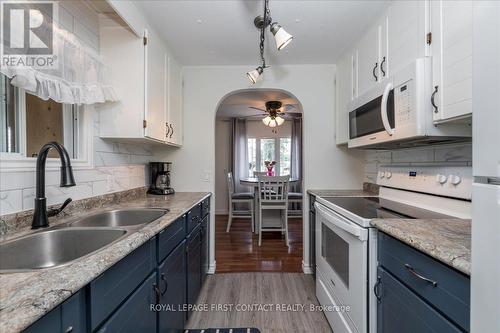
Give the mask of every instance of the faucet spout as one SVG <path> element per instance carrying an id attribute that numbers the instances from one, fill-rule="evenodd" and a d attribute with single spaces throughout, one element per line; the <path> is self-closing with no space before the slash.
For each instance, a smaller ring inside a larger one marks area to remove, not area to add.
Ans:
<path id="1" fill-rule="evenodd" d="M 36 229 L 49 226 L 48 222 L 47 209 L 45 194 L 45 168 L 47 156 L 51 148 L 57 151 L 61 161 L 61 166 L 60 170 L 61 174 L 60 183 L 60 187 L 68 187 L 76 185 L 74 178 L 70 161 L 69 155 L 64 146 L 56 142 L 49 142 L 41 148 L 37 157 L 36 170 L 36 194 L 34 208 L 34 212 L 32 224 L 32 229 Z"/>

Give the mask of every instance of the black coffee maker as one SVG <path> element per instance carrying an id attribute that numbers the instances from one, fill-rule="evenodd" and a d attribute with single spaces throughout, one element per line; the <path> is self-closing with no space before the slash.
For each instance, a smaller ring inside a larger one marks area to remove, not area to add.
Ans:
<path id="1" fill-rule="evenodd" d="M 149 165 L 150 170 L 151 182 L 147 193 L 152 194 L 162 195 L 166 195 L 175 193 L 174 189 L 170 185 L 170 175 L 172 163 L 170 162 L 150 162 Z"/>

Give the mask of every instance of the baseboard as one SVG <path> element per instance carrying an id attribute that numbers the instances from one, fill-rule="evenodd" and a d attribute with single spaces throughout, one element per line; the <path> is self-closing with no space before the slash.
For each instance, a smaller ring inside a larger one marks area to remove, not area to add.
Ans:
<path id="1" fill-rule="evenodd" d="M 302 263 L 302 269 L 304 274 L 314 274 L 314 271 L 312 266 L 308 265 L 305 264 L 303 260 Z"/>
<path id="2" fill-rule="evenodd" d="M 216 268 L 216 261 L 214 261 L 213 265 L 209 265 L 208 272 L 206 273 L 213 275 L 211 274 L 215 274 Z"/>

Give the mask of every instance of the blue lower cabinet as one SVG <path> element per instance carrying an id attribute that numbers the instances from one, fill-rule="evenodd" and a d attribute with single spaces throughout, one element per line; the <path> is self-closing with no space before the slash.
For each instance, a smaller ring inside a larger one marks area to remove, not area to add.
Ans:
<path id="1" fill-rule="evenodd" d="M 155 237 L 121 260 L 90 283 L 90 313 L 91 331 L 93 331 L 105 320 L 156 267 L 156 241 Z"/>
<path id="2" fill-rule="evenodd" d="M 148 277 L 139 287 L 98 330 L 99 333 L 114 333 L 118 332 L 123 333 L 156 332 L 157 325 L 156 314 L 152 306 L 159 303 L 159 293 L 157 285 L 157 277 L 156 272 Z"/>
<path id="3" fill-rule="evenodd" d="M 206 215 L 202 221 L 201 226 L 201 283 L 203 284 L 206 279 L 209 267 L 209 224 L 210 222 L 209 215 Z"/>
<path id="4" fill-rule="evenodd" d="M 85 291 L 86 290 L 82 289 L 60 305 L 26 329 L 24 332 L 27 333 L 83 333 L 87 332 L 86 320 Z"/>
<path id="5" fill-rule="evenodd" d="M 458 333 L 463 331 L 449 321 L 409 289 L 381 267 L 378 267 L 378 284 L 376 288 L 380 298 L 377 309 L 377 333 L 399 333 L 403 332 L 408 333 Z"/>
<path id="6" fill-rule="evenodd" d="M 183 308 L 186 303 L 186 241 L 182 241 L 160 265 L 158 269 L 159 278 L 158 279 L 158 285 L 161 295 L 160 300 L 161 308 L 158 313 L 158 332 L 162 333 L 179 332 L 183 330 L 185 323 L 185 313 Z"/>
<path id="7" fill-rule="evenodd" d="M 201 288 L 201 228 L 197 228 L 188 236 L 186 249 L 187 269 L 187 275 L 186 279 L 187 283 L 187 304 L 195 304 Z M 188 311 L 187 316 L 189 317 L 190 313 Z"/>

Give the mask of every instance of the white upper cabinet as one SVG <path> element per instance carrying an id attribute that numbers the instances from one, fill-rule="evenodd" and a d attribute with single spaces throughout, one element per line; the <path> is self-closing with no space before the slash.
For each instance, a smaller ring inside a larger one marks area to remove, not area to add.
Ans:
<path id="1" fill-rule="evenodd" d="M 433 83 L 434 93 L 433 97 L 434 121 L 439 122 L 467 118 L 472 114 L 472 52 L 473 44 L 472 35 L 473 1 L 447 1 L 437 0 L 431 2 L 431 30 L 432 34 L 431 53 L 433 60 Z"/>
<path id="2" fill-rule="evenodd" d="M 144 135 L 149 138 L 160 141 L 166 141 L 166 118 L 165 109 L 168 102 L 167 88 L 166 86 L 168 79 L 167 67 L 165 63 L 166 51 L 162 43 L 157 36 L 151 32 L 145 31 L 144 48 L 146 62 L 145 65 L 145 83 L 145 121 Z"/>
<path id="3" fill-rule="evenodd" d="M 428 31 L 428 1 L 392 1 L 388 11 L 388 29 L 387 33 L 388 39 L 388 67 L 391 75 L 409 64 L 416 59 L 422 57 L 426 56 L 426 38 Z"/>
<path id="4" fill-rule="evenodd" d="M 336 104 L 336 144 L 346 144 L 348 141 L 348 113 L 347 104 L 352 101 L 356 93 L 356 80 L 357 76 L 356 69 L 356 55 L 355 51 L 351 51 L 344 54 L 339 60 L 336 67 L 336 95 L 337 99 Z"/>
<path id="5" fill-rule="evenodd" d="M 174 145 L 182 145 L 182 134 L 183 136 L 182 128 L 183 124 L 182 113 L 182 85 L 183 85 L 181 68 L 174 58 L 170 57 L 167 57 L 167 61 L 169 74 L 168 87 L 168 92 L 167 121 L 168 130 L 167 131 L 167 142 Z"/>
<path id="6" fill-rule="evenodd" d="M 357 50 L 358 62 L 357 60 L 358 68 L 358 94 L 361 95 L 376 85 L 380 75 L 379 48 L 380 50 L 379 33 L 379 27 L 377 25 L 371 27 L 358 43 L 356 48 Z"/>
<path id="7" fill-rule="evenodd" d="M 105 103 L 99 106 L 100 127 L 100 137 L 119 140 L 166 144 L 178 146 L 182 145 L 182 88 L 181 67 L 169 53 L 166 45 L 155 31 L 147 27 L 146 21 L 138 14 L 134 4 L 128 1 L 116 2 L 115 10 L 119 9 L 125 12 L 118 14 L 124 18 L 125 22 L 131 21 L 135 22 L 132 30 L 118 24 L 108 24 L 100 27 L 100 50 L 104 60 L 110 69 L 111 81 L 117 93 L 119 101 L 114 103 Z M 138 36 L 137 30 L 142 29 L 142 34 Z"/>

